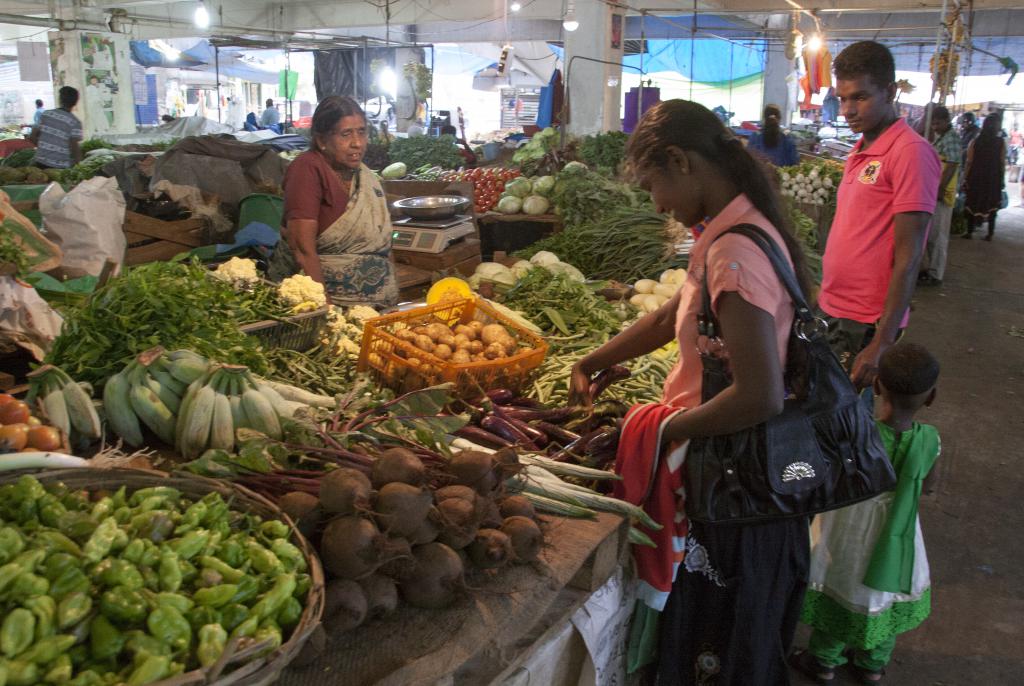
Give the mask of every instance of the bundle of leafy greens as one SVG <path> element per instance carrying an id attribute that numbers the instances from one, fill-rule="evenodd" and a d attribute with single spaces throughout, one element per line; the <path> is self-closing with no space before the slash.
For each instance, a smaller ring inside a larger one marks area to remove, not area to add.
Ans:
<path id="1" fill-rule="evenodd" d="M 279 317 L 282 312 L 269 286 L 262 286 L 260 293 L 238 293 L 229 282 L 212 278 L 199 262 L 172 261 L 151 263 L 132 268 L 95 291 L 80 307 L 67 311 L 61 334 L 54 343 L 45 361 L 59 366 L 75 379 L 100 386 L 134 356 L 159 344 L 170 350 L 187 348 L 213 360 L 247 365 L 255 373 L 263 374 L 267 369 L 266 359 L 257 339 L 240 331 L 239 324 Z"/>
<path id="2" fill-rule="evenodd" d="M 443 135 L 439 137 L 425 136 L 418 136 L 406 138 L 395 138 L 391 143 L 387 153 L 391 162 L 402 162 L 410 169 L 417 169 L 424 166 L 436 166 L 446 169 L 455 169 L 463 164 L 463 159 L 455 145 L 456 141 L 452 135 Z"/>
<path id="3" fill-rule="evenodd" d="M 625 133 L 618 131 L 612 131 L 583 137 L 578 144 L 578 158 L 590 167 L 599 171 L 613 176 L 618 173 L 625 159 L 626 146 L 629 136 Z"/>

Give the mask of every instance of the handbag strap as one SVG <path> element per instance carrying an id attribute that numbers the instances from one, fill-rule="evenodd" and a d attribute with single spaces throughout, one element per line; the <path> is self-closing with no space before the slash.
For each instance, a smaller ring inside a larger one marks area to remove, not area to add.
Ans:
<path id="1" fill-rule="evenodd" d="M 777 243 L 762 229 L 752 224 L 739 224 L 720 234 L 715 241 L 730 233 L 740 234 L 748 238 L 766 254 L 775 272 L 789 294 L 795 308 L 795 317 L 799 322 L 812 323 L 816 318 L 808 305 L 794 273 Z M 718 336 L 719 332 L 715 316 L 712 310 L 712 303 L 708 283 L 706 263 L 702 283 L 702 310 L 698 317 L 698 334 L 712 338 Z"/>

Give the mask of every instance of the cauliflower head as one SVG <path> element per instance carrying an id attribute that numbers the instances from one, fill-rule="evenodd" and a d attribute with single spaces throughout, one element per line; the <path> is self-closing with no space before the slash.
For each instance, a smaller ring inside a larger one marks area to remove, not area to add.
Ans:
<path id="1" fill-rule="evenodd" d="M 242 286 L 248 286 L 256 283 L 260 280 L 260 276 L 257 270 L 255 261 L 250 259 L 245 259 L 237 257 L 233 257 L 227 261 L 221 264 L 212 272 L 213 276 L 219 279 L 230 282 L 237 287 Z"/>
<path id="2" fill-rule="evenodd" d="M 292 311 L 297 313 L 315 310 L 324 307 L 327 303 L 326 295 L 323 285 L 306 275 L 300 274 L 285 278 L 278 287 L 278 295 L 282 302 L 293 307 Z"/>

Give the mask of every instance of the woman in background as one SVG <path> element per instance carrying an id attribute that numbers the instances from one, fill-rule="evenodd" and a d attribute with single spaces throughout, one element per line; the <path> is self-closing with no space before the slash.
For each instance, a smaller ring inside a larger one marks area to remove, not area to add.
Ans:
<path id="1" fill-rule="evenodd" d="M 1001 135 L 1002 116 L 998 113 L 992 113 L 985 117 L 980 133 L 968 148 L 966 165 L 964 174 L 965 180 L 964 186 L 966 195 L 965 210 L 968 221 L 968 231 L 963 237 L 967 239 L 972 239 L 974 230 L 987 220 L 989 230 L 984 240 L 991 241 L 994 234 L 997 211 L 1001 209 L 1007 151 L 1006 141 Z"/>
<path id="2" fill-rule="evenodd" d="M 761 132 L 755 134 L 750 138 L 749 149 L 778 167 L 791 166 L 799 164 L 799 156 L 792 138 L 781 131 L 781 111 L 778 106 L 769 104 L 765 107 Z"/>

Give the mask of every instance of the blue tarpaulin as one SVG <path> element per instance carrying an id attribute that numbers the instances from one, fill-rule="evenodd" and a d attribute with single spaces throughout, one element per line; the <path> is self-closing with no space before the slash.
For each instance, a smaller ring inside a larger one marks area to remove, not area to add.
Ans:
<path id="1" fill-rule="evenodd" d="M 629 55 L 623 59 L 623 65 L 630 67 L 642 68 L 645 73 L 673 71 L 699 83 L 722 83 L 749 77 L 764 71 L 764 53 L 762 48 L 748 47 L 727 41 L 714 39 L 678 40 L 647 40 L 648 51 L 643 55 Z M 691 48 L 693 69 L 691 73 Z"/>
<path id="2" fill-rule="evenodd" d="M 208 40 L 203 39 L 187 50 L 183 51 L 177 59 L 172 60 L 163 53 L 151 47 L 147 41 L 132 41 L 130 46 L 133 61 L 145 67 L 165 67 L 191 69 L 211 72 L 215 71 L 217 58 L 214 47 Z M 279 80 L 279 72 L 264 69 L 240 59 L 240 50 L 221 49 L 219 56 L 219 70 L 222 75 L 260 83 L 277 84 Z"/>

